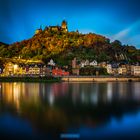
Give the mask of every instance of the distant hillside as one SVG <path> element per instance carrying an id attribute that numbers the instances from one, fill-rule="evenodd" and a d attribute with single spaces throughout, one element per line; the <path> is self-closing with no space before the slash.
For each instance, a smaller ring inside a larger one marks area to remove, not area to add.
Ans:
<path id="1" fill-rule="evenodd" d="M 3 46 L 7 46 L 9 45 L 1 42 L 0 41 L 0 46 L 5 45 Z"/>
<path id="2" fill-rule="evenodd" d="M 91 33 L 87 34 L 82 34 L 77 31 L 78 32 L 68 32 L 61 29 L 61 27 L 54 26 L 52 27 L 48 27 L 43 30 L 37 30 L 35 35 L 30 39 L 15 43 L 8 46 L 8 45 L 1 43 L 0 44 L 0 57 L 6 57 L 10 58 L 15 57 L 19 57 L 27 59 L 29 58 L 42 60 L 45 62 L 49 60 L 47 59 L 53 58 L 58 64 L 65 65 L 70 64 L 71 60 L 76 56 L 78 60 L 87 59 L 91 60 L 95 59 L 98 61 L 115 61 L 126 60 L 130 62 L 136 61 L 140 61 L 139 58 L 140 54 L 140 50 L 137 50 L 134 46 L 122 45 L 120 41 L 115 41 L 111 43 L 109 39 L 103 36 Z"/>

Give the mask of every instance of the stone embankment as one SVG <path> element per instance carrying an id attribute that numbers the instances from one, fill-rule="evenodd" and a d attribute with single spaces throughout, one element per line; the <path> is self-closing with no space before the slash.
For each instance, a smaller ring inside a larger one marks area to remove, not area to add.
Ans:
<path id="1" fill-rule="evenodd" d="M 70 82 L 115 82 L 120 81 L 124 82 L 129 81 L 129 82 L 136 81 L 140 82 L 140 77 L 109 77 L 103 76 L 97 77 L 89 76 L 91 77 L 87 76 L 70 76 L 66 77 L 62 77 L 61 80 L 67 82 L 65 81 Z"/>

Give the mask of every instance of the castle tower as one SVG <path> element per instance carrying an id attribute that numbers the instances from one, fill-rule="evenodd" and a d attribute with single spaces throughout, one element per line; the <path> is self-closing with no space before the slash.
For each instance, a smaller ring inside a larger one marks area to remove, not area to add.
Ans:
<path id="1" fill-rule="evenodd" d="M 40 26 L 40 28 L 35 31 L 35 35 L 41 32 L 42 32 L 42 26 Z"/>
<path id="2" fill-rule="evenodd" d="M 64 20 L 63 19 L 61 26 L 62 29 L 67 32 L 68 30 L 67 26 L 67 22 Z"/>

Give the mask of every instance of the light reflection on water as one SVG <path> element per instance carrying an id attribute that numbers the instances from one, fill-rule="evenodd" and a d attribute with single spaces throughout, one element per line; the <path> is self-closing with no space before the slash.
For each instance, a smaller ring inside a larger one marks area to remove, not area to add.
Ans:
<path id="1" fill-rule="evenodd" d="M 107 83 L 43 83 L 0 83 L 0 130 L 3 130 L 6 135 L 10 132 L 3 128 L 6 128 L 8 123 L 8 128 L 13 128 L 12 122 L 16 122 L 15 120 L 19 121 L 18 129 L 15 129 L 15 131 L 22 129 L 22 133 L 19 134 L 24 136 L 24 128 L 31 131 L 27 132 L 32 136 L 38 134 L 37 139 L 44 139 L 49 136 L 50 140 L 51 139 L 61 138 L 58 136 L 62 133 L 77 133 L 81 135 L 80 139 L 90 138 L 94 139 L 111 138 L 113 139 L 117 136 L 121 136 L 125 137 L 128 132 L 131 131 L 132 136 L 139 137 L 138 131 L 140 127 L 140 82 L 109 82 Z M 1 121 L 6 118 L 10 119 L 6 119 L 5 124 Z M 24 123 L 29 125 L 23 125 Z"/>

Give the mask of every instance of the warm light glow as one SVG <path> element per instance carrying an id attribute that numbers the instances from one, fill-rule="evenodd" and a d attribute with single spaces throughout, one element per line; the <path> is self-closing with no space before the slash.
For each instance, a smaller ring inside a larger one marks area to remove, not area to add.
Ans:
<path id="1" fill-rule="evenodd" d="M 18 66 L 16 63 L 14 66 L 14 70 L 15 70 L 19 67 Z"/>

